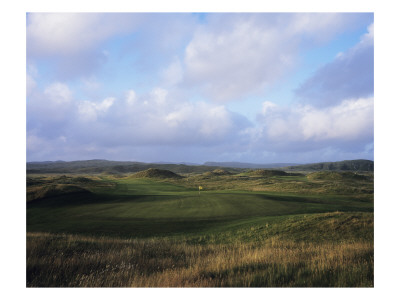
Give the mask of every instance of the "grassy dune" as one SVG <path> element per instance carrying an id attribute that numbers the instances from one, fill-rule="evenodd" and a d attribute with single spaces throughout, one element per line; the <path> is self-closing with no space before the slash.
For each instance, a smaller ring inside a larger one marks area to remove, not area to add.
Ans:
<path id="1" fill-rule="evenodd" d="M 232 174 L 218 170 L 200 175 L 184 174 L 177 176 L 155 170 L 132 176 L 118 177 L 102 175 L 83 176 L 37 175 L 29 176 L 27 182 L 27 272 L 27 286 L 216 286 L 373 286 L 373 179 L 370 175 L 360 177 L 349 174 L 339 177 L 335 174 L 319 174 L 312 176 L 258 172 Z M 50 190 L 59 187 L 56 193 L 38 192 Z M 198 185 L 205 187 L 199 196 Z"/>
<path id="2" fill-rule="evenodd" d="M 322 239 L 315 241 L 316 233 L 299 241 L 295 233 L 301 229 L 295 225 L 299 220 L 289 220 L 263 227 L 244 225 L 240 229 L 225 232 L 223 236 L 211 235 L 174 239 L 160 238 L 138 239 L 123 239 L 104 237 L 89 237 L 70 235 L 28 233 L 27 286 L 56 286 L 103 287 L 107 286 L 158 287 L 316 287 L 344 287 L 349 286 L 366 287 L 373 286 L 373 242 L 366 236 L 357 236 L 363 232 L 371 233 L 373 226 L 370 213 L 362 216 L 363 222 L 361 232 L 355 222 L 347 222 L 353 217 L 349 212 L 306 216 L 303 227 L 314 227 L 316 218 L 324 222 L 319 226 Z M 344 238 L 338 234 L 331 235 L 338 226 L 348 233 Z M 268 233 L 260 233 L 265 227 Z M 280 235 L 281 230 L 286 231 L 284 235 Z"/>

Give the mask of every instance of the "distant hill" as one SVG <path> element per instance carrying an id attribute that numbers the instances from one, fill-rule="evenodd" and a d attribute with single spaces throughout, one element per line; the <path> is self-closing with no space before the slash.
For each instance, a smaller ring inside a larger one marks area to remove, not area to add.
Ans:
<path id="1" fill-rule="evenodd" d="M 305 171 L 350 171 L 354 172 L 367 171 L 374 171 L 374 162 L 369 160 L 344 160 L 346 161 L 332 162 L 323 162 L 319 163 L 305 164 L 294 166 L 290 166 L 282 168 L 286 170 Z"/>
<path id="2" fill-rule="evenodd" d="M 82 187 L 76 185 L 68 184 L 53 184 L 49 185 L 43 185 L 36 187 L 31 188 L 27 190 L 27 201 L 31 201 L 48 197 L 52 197 L 60 195 L 83 194 L 90 194 L 90 191 Z"/>
<path id="3" fill-rule="evenodd" d="M 164 170 L 160 169 L 151 168 L 146 170 L 138 172 L 130 176 L 130 177 L 135 178 L 149 178 L 168 179 L 179 179 L 183 177 L 181 176 L 168 170 Z"/>
<path id="4" fill-rule="evenodd" d="M 278 169 L 286 171 L 321 171 L 325 170 L 332 171 L 350 171 L 354 172 L 363 171 L 374 171 L 374 162 L 369 160 L 349 160 L 337 162 L 326 162 L 300 165 L 298 164 L 280 163 L 266 164 L 258 164 L 234 162 L 207 162 L 202 165 L 194 165 L 163 163 L 148 163 L 138 162 L 97 160 L 90 160 L 74 161 L 68 162 L 64 161 L 28 162 L 26 165 L 26 170 L 28 174 L 42 174 L 51 173 L 66 174 L 70 173 L 81 174 L 97 174 L 101 173 L 118 175 L 119 174 L 134 173 L 146 170 L 151 168 L 156 169 L 168 170 L 175 173 L 180 174 L 194 173 L 201 174 L 208 172 L 213 172 L 216 168 L 220 169 L 224 172 L 237 173 L 243 172 L 243 169 Z"/>
<path id="5" fill-rule="evenodd" d="M 100 173 L 117 175 L 120 174 L 133 173 L 146 170 L 152 168 L 157 169 L 168 170 L 175 173 L 202 173 L 215 170 L 215 166 L 196 165 L 192 165 L 164 163 L 147 163 L 139 162 L 119 161 L 97 160 L 85 160 L 81 161 L 62 162 L 60 161 L 54 162 L 28 162 L 26 165 L 26 170 L 28 174 L 43 174 L 47 173 L 64 174 L 72 173 L 79 174 L 98 174 Z M 232 168 L 222 168 L 226 171 L 239 172 L 233 168 Z"/>
<path id="6" fill-rule="evenodd" d="M 236 168 L 249 169 L 260 169 L 267 168 L 271 169 L 275 168 L 279 168 L 298 165 L 299 164 L 291 163 L 280 163 L 260 164 L 251 163 L 233 162 L 205 162 L 204 164 L 205 166 L 226 167 Z"/>
<path id="7" fill-rule="evenodd" d="M 214 169 L 216 170 L 206 172 L 201 175 L 208 177 L 217 176 L 229 175 L 232 175 L 232 173 L 228 171 L 221 169 Z"/>

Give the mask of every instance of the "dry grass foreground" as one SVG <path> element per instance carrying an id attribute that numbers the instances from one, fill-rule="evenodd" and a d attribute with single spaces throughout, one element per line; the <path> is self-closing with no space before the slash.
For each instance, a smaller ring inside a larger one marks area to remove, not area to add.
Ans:
<path id="1" fill-rule="evenodd" d="M 181 240 L 176 241 L 163 238 L 141 239 L 122 239 L 101 237 L 97 238 L 63 234 L 27 233 L 27 286 L 66 287 L 320 287 L 366 287 L 373 286 L 373 242 L 363 241 L 328 242 L 319 243 L 282 240 L 276 237 L 269 238 L 261 243 L 243 243 L 194 245 Z"/>

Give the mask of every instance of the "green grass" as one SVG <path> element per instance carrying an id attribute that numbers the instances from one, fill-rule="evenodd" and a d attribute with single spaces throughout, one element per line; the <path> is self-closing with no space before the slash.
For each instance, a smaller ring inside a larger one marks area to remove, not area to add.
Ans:
<path id="1" fill-rule="evenodd" d="M 141 239 L 124 239 L 104 237 L 87 237 L 80 235 L 42 234 L 28 233 L 27 240 L 27 286 L 40 287 L 196 287 L 373 287 L 374 270 L 373 265 L 373 242 L 367 240 L 365 236 L 354 238 L 351 234 L 337 240 L 338 235 L 331 240 L 318 239 L 318 242 L 306 241 L 294 241 L 289 238 L 296 231 L 288 230 L 290 234 L 281 239 L 274 236 L 264 237 L 258 241 L 253 236 L 260 236 L 260 228 L 244 224 L 241 228 L 233 229 L 226 242 L 218 238 L 218 242 L 213 241 L 210 236 L 198 236 L 196 241 L 193 237 L 174 239 L 159 238 Z M 318 214 L 317 218 L 324 219 L 326 217 L 341 220 L 343 216 Z M 284 221 L 282 225 L 275 223 L 270 225 L 284 228 L 292 223 Z M 352 231 L 352 225 L 348 223 L 343 225 L 348 231 Z M 239 240 L 234 237 L 234 232 L 239 234 Z M 323 229 L 329 237 L 329 229 Z M 247 235 L 250 240 L 243 239 Z M 317 220 L 311 220 L 310 225 Z"/>
<path id="2" fill-rule="evenodd" d="M 27 178 L 28 195 L 45 195 L 31 199 L 27 203 L 27 286 L 373 286 L 373 235 L 374 229 L 372 181 L 364 180 L 315 181 L 305 176 L 276 176 L 264 179 L 232 175 L 220 175 L 209 178 L 196 175 L 190 178 L 157 180 L 146 178 L 99 176 L 85 176 L 70 177 L 41 175 Z M 57 193 L 41 193 L 41 189 L 47 189 L 56 185 L 64 187 Z M 77 187 L 74 193 L 62 193 L 70 190 L 69 185 Z M 198 185 L 206 188 L 199 195 Z"/>
<path id="3" fill-rule="evenodd" d="M 237 191 L 232 190 L 224 191 L 201 191 L 200 196 L 197 189 L 179 186 L 164 182 L 159 182 L 148 179 L 118 179 L 114 188 L 96 188 L 92 194 L 63 195 L 55 197 L 38 200 L 28 203 L 27 216 L 27 225 L 28 231 L 36 231 L 115 235 L 129 237 L 143 237 L 173 235 L 203 232 L 245 220 L 251 220 L 258 217 L 341 211 L 362 211 L 366 212 L 374 210 L 371 202 L 361 202 L 351 198 L 342 196 L 305 196 L 277 193 Z"/>

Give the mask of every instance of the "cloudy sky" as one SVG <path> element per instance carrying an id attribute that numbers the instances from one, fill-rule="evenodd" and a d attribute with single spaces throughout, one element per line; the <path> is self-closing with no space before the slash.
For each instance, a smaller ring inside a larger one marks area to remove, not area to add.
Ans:
<path id="1" fill-rule="evenodd" d="M 372 13 L 319 14 L 225 13 L 122 13 L 59 14 L 53 13 L 28 13 L 26 23 L 27 61 L 26 65 L 27 161 L 101 159 L 153 162 L 163 161 L 176 162 L 234 161 L 263 163 L 282 162 L 302 163 L 351 159 L 374 159 L 374 17 Z"/>

